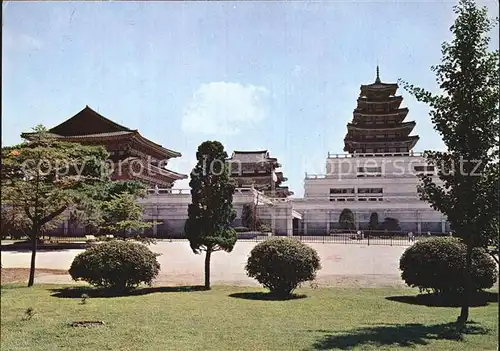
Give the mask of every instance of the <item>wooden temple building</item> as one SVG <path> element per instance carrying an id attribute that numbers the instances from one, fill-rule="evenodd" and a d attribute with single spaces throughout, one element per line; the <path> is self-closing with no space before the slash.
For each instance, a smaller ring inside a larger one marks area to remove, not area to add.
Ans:
<path id="1" fill-rule="evenodd" d="M 374 83 L 367 85 L 361 85 L 361 91 L 357 101 L 357 106 L 353 113 L 353 117 L 352 122 L 347 124 L 347 134 L 344 140 L 345 145 L 344 150 L 349 153 L 358 153 L 362 154 L 408 152 L 415 146 L 420 137 L 409 135 L 415 126 L 415 121 L 403 122 L 409 112 L 408 108 L 400 108 L 403 98 L 395 93 L 399 86 L 395 83 L 387 83 L 381 82 L 379 74 L 379 69 L 377 65 L 376 79 Z"/>
<path id="2" fill-rule="evenodd" d="M 257 190 L 262 192 L 270 197 L 283 198 L 293 195 L 293 192 L 289 190 L 288 186 L 283 186 L 282 183 L 287 181 L 282 172 L 278 170 L 281 166 L 276 158 L 271 157 L 266 149 L 261 151 L 234 151 L 228 161 L 231 167 L 231 177 L 236 181 L 236 186 L 241 188 L 246 187 L 253 187 Z"/>
<path id="3" fill-rule="evenodd" d="M 86 145 L 103 145 L 109 153 L 113 166 L 112 180 L 139 180 L 152 187 L 171 188 L 176 180 L 185 179 L 187 175 L 177 173 L 166 168 L 169 159 L 182 156 L 179 152 L 173 151 L 151 141 L 143 136 L 136 130 L 130 129 L 114 122 L 99 114 L 88 106 L 72 117 L 48 130 L 50 136 L 68 142 L 76 142 Z M 22 137 L 29 140 L 31 133 L 22 133 Z"/>

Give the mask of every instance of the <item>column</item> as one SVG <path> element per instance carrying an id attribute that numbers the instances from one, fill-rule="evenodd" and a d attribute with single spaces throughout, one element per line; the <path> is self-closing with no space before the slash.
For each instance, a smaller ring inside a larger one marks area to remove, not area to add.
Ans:
<path id="1" fill-rule="evenodd" d="M 357 211 L 354 212 L 354 217 L 356 230 L 359 230 L 359 216 Z"/>
<path id="2" fill-rule="evenodd" d="M 307 213 L 305 210 L 302 216 L 303 226 L 303 234 L 306 235 L 308 234 L 308 226 L 306 213 Z"/>
<path id="3" fill-rule="evenodd" d="M 326 235 L 329 235 L 330 233 L 330 219 L 331 215 L 330 211 L 327 211 L 326 216 Z"/>
<path id="4" fill-rule="evenodd" d="M 442 233 L 445 233 L 446 227 L 446 222 L 444 218 L 445 217 L 442 217 L 441 222 L 441 229 Z"/>
<path id="5" fill-rule="evenodd" d="M 421 232 L 421 216 L 418 210 L 417 213 L 417 232 L 420 236 Z"/>
<path id="6" fill-rule="evenodd" d="M 291 207 L 287 209 L 286 210 L 287 232 L 287 236 L 293 236 L 293 214 L 291 208 Z"/>
<path id="7" fill-rule="evenodd" d="M 155 238 L 157 235 L 157 230 L 158 232 L 157 224 L 159 216 L 159 210 L 158 205 L 157 203 L 153 210 L 154 212 L 152 218 L 153 216 L 153 225 L 152 229 L 153 235 Z"/>
<path id="8" fill-rule="evenodd" d="M 69 219 L 66 218 L 63 222 L 63 232 L 64 236 L 67 236 L 68 234 L 69 223 Z"/>

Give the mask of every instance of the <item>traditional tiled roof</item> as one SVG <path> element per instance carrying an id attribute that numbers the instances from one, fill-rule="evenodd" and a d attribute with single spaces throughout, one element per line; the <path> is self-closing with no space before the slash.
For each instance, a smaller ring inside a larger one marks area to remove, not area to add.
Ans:
<path id="1" fill-rule="evenodd" d="M 73 139 L 96 138 L 104 138 L 118 136 L 131 135 L 137 132 L 135 131 L 119 131 L 115 132 L 109 132 L 92 134 L 80 135 L 74 135 L 66 136 L 48 132 L 48 136 L 53 137 L 59 139 Z M 29 139 L 31 135 L 32 136 L 36 133 L 23 133 L 20 135 L 24 138 Z"/>
<path id="2" fill-rule="evenodd" d="M 118 137 L 133 137 L 136 141 L 153 149 L 160 154 L 170 157 L 181 157 L 181 153 L 165 148 L 161 145 L 154 142 L 144 137 L 136 130 L 130 129 L 112 121 L 93 110 L 87 105 L 85 108 L 67 120 L 52 128 L 48 131 L 50 135 L 56 138 L 71 141 L 82 139 L 104 139 Z M 22 133 L 22 137 L 29 140 L 32 133 Z"/>
<path id="3" fill-rule="evenodd" d="M 128 158 L 122 161 L 121 163 L 122 165 L 126 165 L 134 161 L 138 161 L 144 164 L 143 167 L 145 169 L 149 169 L 152 171 L 156 172 L 156 173 L 164 176 L 169 177 L 175 180 L 186 179 L 188 178 L 188 176 L 184 174 L 178 173 L 171 170 L 165 168 L 161 168 L 151 164 L 145 164 L 144 161 L 137 157 L 128 157 Z"/>
<path id="4" fill-rule="evenodd" d="M 112 132 L 130 132 L 134 131 L 130 129 L 112 121 L 92 109 L 87 105 L 86 107 L 72 117 L 58 125 L 50 129 L 48 132 L 63 136 L 78 136 L 107 133 Z"/>

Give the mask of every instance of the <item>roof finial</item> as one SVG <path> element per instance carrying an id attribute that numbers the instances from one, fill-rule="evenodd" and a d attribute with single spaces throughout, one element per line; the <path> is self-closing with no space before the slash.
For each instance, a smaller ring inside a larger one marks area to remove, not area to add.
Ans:
<path id="1" fill-rule="evenodd" d="M 377 63 L 376 72 L 376 78 L 375 83 L 381 83 L 381 81 L 379 75 L 379 66 Z"/>

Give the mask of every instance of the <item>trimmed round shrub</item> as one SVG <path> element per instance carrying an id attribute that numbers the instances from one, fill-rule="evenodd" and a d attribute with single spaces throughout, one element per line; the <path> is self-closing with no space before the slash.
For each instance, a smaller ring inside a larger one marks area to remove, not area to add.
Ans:
<path id="1" fill-rule="evenodd" d="M 158 254 L 154 253 L 142 244 L 128 241 L 114 240 L 96 245 L 77 255 L 73 261 L 69 271 L 71 277 L 75 280 L 81 280 L 87 282 L 93 286 L 123 290 L 134 288 L 143 283 L 150 285 L 159 272 L 160 266 L 157 260 Z"/>
<path id="2" fill-rule="evenodd" d="M 413 287 L 417 287 L 422 291 L 432 290 L 436 294 L 449 295 L 460 294 L 463 290 L 463 277 L 466 264 L 466 245 L 458 238 L 443 237 L 441 238 L 433 238 L 421 240 L 410 247 L 404 252 L 400 259 L 400 269 L 402 272 L 401 276 L 407 285 Z M 485 250 L 481 248 L 474 248 L 472 255 L 472 267 L 471 272 L 472 286 L 475 292 L 492 287 L 496 281 L 497 277 L 497 265 Z"/>
<path id="3" fill-rule="evenodd" d="M 258 244 L 252 249 L 245 268 L 248 276 L 254 278 L 265 287 L 269 289 L 273 295 L 281 297 L 289 296 L 302 282 L 314 280 L 316 276 L 316 271 L 321 268 L 320 260 L 316 251 L 310 247 L 295 239 L 284 237 L 275 237 L 262 242 Z"/>

